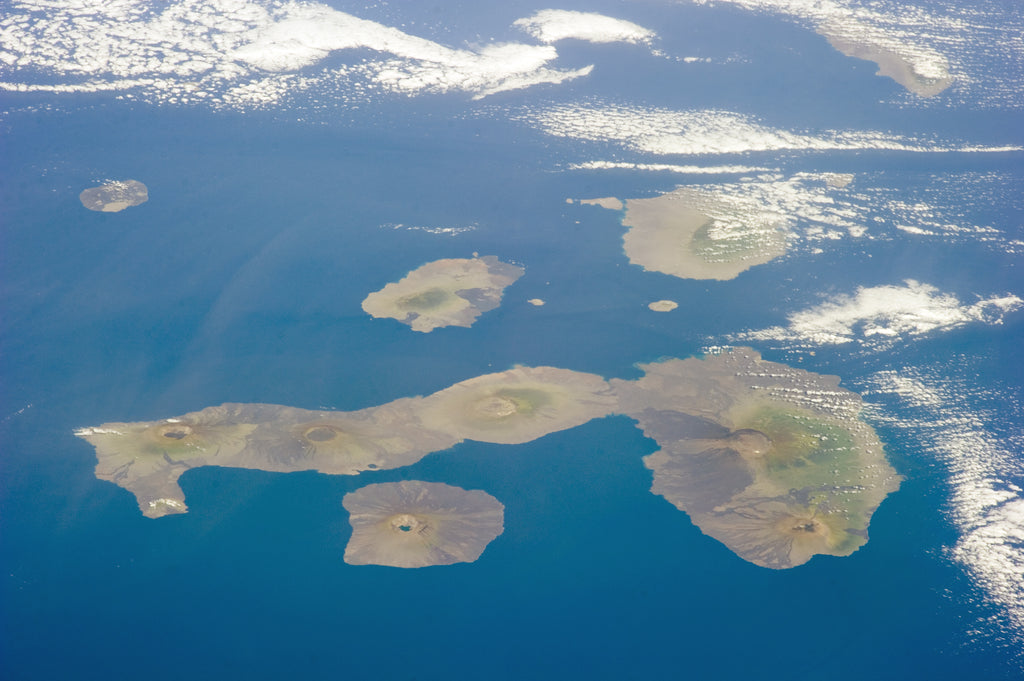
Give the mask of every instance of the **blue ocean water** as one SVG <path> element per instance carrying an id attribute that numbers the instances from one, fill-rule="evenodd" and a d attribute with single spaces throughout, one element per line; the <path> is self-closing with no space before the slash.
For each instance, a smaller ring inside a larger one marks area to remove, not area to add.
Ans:
<path id="1" fill-rule="evenodd" d="M 476 104 L 463 97 L 389 98 L 354 111 L 213 113 L 204 109 L 133 105 L 98 95 L 38 96 L 35 110 L 5 112 L 0 193 L 3 214 L 0 427 L 0 676 L 10 679 L 240 677 L 255 679 L 617 679 L 654 678 L 1013 679 L 1021 672 L 1010 625 L 947 551 L 960 537 L 948 517 L 950 473 L 899 421 L 900 404 L 883 403 L 893 421 L 872 417 L 904 482 L 873 516 L 869 544 L 848 558 L 819 557 L 796 569 L 775 572 L 744 562 L 650 490 L 651 477 L 640 458 L 656 449 L 625 417 L 606 418 L 517 447 L 466 442 L 407 468 L 349 477 L 203 468 L 181 477 L 190 513 L 153 520 L 143 518 L 129 492 L 94 477 L 95 451 L 72 431 L 110 421 L 154 420 L 230 401 L 351 410 L 431 391 L 521 362 L 635 379 L 639 362 L 690 356 L 740 330 L 768 328 L 835 293 L 918 278 L 960 297 L 1023 290 L 1018 255 L 969 240 L 953 243 L 888 236 L 800 250 L 724 283 L 682 280 L 632 267 L 622 252 L 620 215 L 565 203 L 567 198 L 651 196 L 706 177 L 624 171 L 563 172 L 566 164 L 591 158 L 648 160 L 615 144 L 555 138 L 503 119 L 505 111 L 580 100 L 755 112 L 763 123 L 790 129 L 879 129 L 907 135 L 936 130 L 980 144 L 1021 143 L 1015 112 L 878 106 L 895 89 L 862 61 L 840 88 L 833 80 L 850 62 L 797 24 L 734 10 L 637 6 L 635 20 L 658 26 L 664 51 L 715 59 L 706 69 L 688 71 L 620 46 L 560 45 L 561 66 L 601 65 L 590 77 L 561 88 L 500 94 Z M 476 563 L 414 570 L 346 565 L 341 558 L 351 531 L 341 498 L 364 484 L 405 479 L 437 481 L 488 492 L 506 504 L 505 529 Z M 361 312 L 362 298 L 426 262 L 477 253 L 524 265 L 527 273 L 471 329 L 443 328 L 426 335 Z M 1012 422 L 1021 411 L 1020 315 L 999 326 L 961 329 L 873 355 L 826 347 L 810 353 L 763 345 L 765 358 L 839 376 L 850 389 L 868 389 L 875 373 L 969 356 L 978 384 L 1018 400 L 1002 407 Z M 997 169 L 1021 187 L 1021 156 L 858 154 L 751 154 L 714 160 L 798 171 L 884 173 L 896 196 L 947 172 Z M 137 178 L 149 186 L 149 202 L 113 215 L 84 211 L 77 192 L 106 179 Z M 982 219 L 1019 231 L 1020 208 L 996 203 Z M 666 297 L 680 303 L 674 314 L 652 316 L 645 303 Z M 475 31 L 494 9 L 474 5 L 460 19 Z M 450 236 L 413 228 L 466 227 L 474 229 Z M 999 436 L 1020 436 L 1006 421 Z M 748 61 L 734 65 L 737 43 Z"/>
<path id="2" fill-rule="evenodd" d="M 889 446 L 892 461 L 909 479 L 874 515 L 869 544 L 849 558 L 819 557 L 797 570 L 771 571 L 748 564 L 696 529 L 685 515 L 649 493 L 650 475 L 639 459 L 656 448 L 624 417 L 607 418 L 518 447 L 465 443 L 405 469 L 349 477 L 201 468 L 182 477 L 190 513 L 153 520 L 142 518 L 128 492 L 93 477 L 94 451 L 72 429 L 113 420 L 149 420 L 232 400 L 351 410 L 433 390 L 520 362 L 634 378 L 634 362 L 694 354 L 711 336 L 774 324 L 814 281 L 842 288 L 873 280 L 906 256 L 895 247 L 770 264 L 727 283 L 683 281 L 626 265 L 617 215 L 609 211 L 580 224 L 564 198 L 629 192 L 628 179 L 554 173 L 480 123 L 475 143 L 428 121 L 410 121 L 406 129 L 310 127 L 264 118 L 101 106 L 84 113 L 13 118 L 3 198 L 6 212 L 3 423 L 3 656 L 7 679 L 180 677 L 189 676 L 427 679 L 454 678 L 778 678 L 821 673 L 833 678 L 1012 678 L 1011 653 L 990 645 L 973 649 L 963 631 L 979 615 L 978 601 L 949 595 L 973 590 L 960 570 L 941 554 L 956 538 L 939 511 L 947 496 L 941 472 L 922 464 L 909 442 Z M 368 482 L 419 478 L 489 491 L 506 505 L 506 529 L 476 563 L 416 570 L 347 566 L 341 559 L 350 531 L 340 498 Z M 450 328 L 423 335 L 361 313 L 364 295 L 427 261 L 475 252 L 525 264 L 528 275 L 471 329 Z M 151 187 L 148 203 L 116 215 L 87 213 L 76 201 L 79 188 L 113 174 L 141 178 Z M 849 378 L 878 368 L 825 353 L 806 367 Z M 395 223 L 477 227 L 456 237 L 384 226 Z M 680 313 L 652 320 L 643 302 L 665 296 L 680 301 Z M 971 338 L 955 336 L 929 346 L 934 353 Z M 524 303 L 531 296 L 548 301 L 541 309 Z"/>

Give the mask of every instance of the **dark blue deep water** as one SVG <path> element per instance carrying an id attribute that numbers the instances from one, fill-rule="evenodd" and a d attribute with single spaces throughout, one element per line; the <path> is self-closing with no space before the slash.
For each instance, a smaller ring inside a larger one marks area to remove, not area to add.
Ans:
<path id="1" fill-rule="evenodd" d="M 436 679 L 1010 679 L 1020 672 L 1010 630 L 977 639 L 974 627 L 1009 627 L 945 550 L 958 539 L 943 511 L 951 495 L 946 470 L 903 430 L 878 421 L 893 464 L 907 479 L 873 517 L 870 543 L 848 558 L 818 557 L 796 570 L 772 571 L 746 563 L 693 526 L 687 516 L 648 491 L 652 479 L 640 458 L 656 449 L 627 418 L 609 417 L 517 447 L 466 442 L 404 469 L 348 477 L 211 468 L 192 470 L 180 480 L 190 505 L 188 514 L 146 520 L 127 491 L 94 477 L 95 451 L 73 429 L 114 421 L 155 420 L 230 401 L 351 410 L 438 390 L 461 380 L 520 364 L 554 366 L 624 378 L 638 377 L 634 363 L 691 355 L 737 331 L 783 324 L 787 313 L 820 302 L 820 294 L 917 278 L 961 296 L 1022 290 L 1019 257 L 976 246 L 844 242 L 815 257 L 798 254 L 724 282 L 700 282 L 644 272 L 626 262 L 616 213 L 567 206 L 566 197 L 651 196 L 681 182 L 668 174 L 558 172 L 571 143 L 474 112 L 475 102 L 430 97 L 411 112 L 397 99 L 342 123 L 305 124 L 277 114 L 236 114 L 130 105 L 82 97 L 61 100 L 59 110 L 7 113 L 3 132 L 0 447 L 0 677 L 14 679 Z M 351 531 L 341 497 L 368 483 L 406 479 L 437 481 L 491 493 L 505 504 L 505 530 L 476 563 L 414 570 L 346 565 L 341 558 Z M 428 261 L 477 253 L 524 265 L 527 273 L 472 328 L 443 328 L 426 335 L 361 312 L 362 298 Z M 827 349 L 798 358 L 804 368 L 841 375 L 849 387 L 875 372 L 958 354 L 976 355 L 979 378 L 1016 395 L 1022 386 L 1019 315 L 1001 326 L 962 330 L 893 353 L 853 356 Z M 914 179 L 973 161 L 834 154 L 804 159 L 757 157 L 722 162 L 789 164 L 792 170 L 884 171 Z M 836 128 L 856 127 L 863 110 L 816 100 L 805 82 L 795 104 L 757 86 L 745 94 L 771 125 L 820 125 L 831 105 Z M 108 178 L 135 178 L 149 185 L 149 202 L 114 215 L 85 211 L 77 193 Z M 738 109 L 738 91 L 710 78 L 661 95 L 660 105 L 685 107 L 686 94 L 720 92 L 702 105 Z M 595 74 L 592 88 L 610 97 L 629 66 L 624 54 L 622 70 Z M 391 227 L 396 225 L 476 227 L 455 236 Z M 883 114 L 909 131 L 935 113 Z M 672 315 L 652 315 L 644 305 L 664 297 L 681 303 Z M 1019 230 L 1021 214 L 993 207 L 992 219 Z M 1020 180 L 1020 155 L 990 160 Z M 951 114 L 945 121 L 952 137 L 977 124 Z M 794 41 L 817 39 L 792 27 L 778 29 Z M 762 348 L 767 359 L 795 362 L 795 355 Z M 499 95 L 491 104 L 512 104 L 521 95 Z M 848 101 L 871 101 L 853 85 Z M 565 57 L 587 63 L 586 48 Z"/>

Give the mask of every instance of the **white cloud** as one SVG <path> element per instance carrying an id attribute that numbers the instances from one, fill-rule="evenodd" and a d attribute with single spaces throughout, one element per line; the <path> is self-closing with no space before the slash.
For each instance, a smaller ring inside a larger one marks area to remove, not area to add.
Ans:
<path id="1" fill-rule="evenodd" d="M 1019 147 L 982 147 L 958 145 L 941 145 L 875 131 L 824 131 L 815 133 L 795 132 L 766 126 L 746 115 L 718 110 L 701 110 L 679 111 L 661 108 L 615 105 L 561 105 L 519 113 L 512 116 L 533 125 L 553 136 L 598 142 L 613 142 L 638 152 L 661 155 L 731 154 L 772 151 L 894 150 L 905 151 L 997 151 L 1020 150 Z"/>
<path id="2" fill-rule="evenodd" d="M 546 9 L 539 11 L 532 16 L 515 21 L 514 25 L 544 43 L 552 43 L 566 39 L 577 39 L 597 43 L 607 43 L 622 42 L 636 44 L 648 44 L 657 36 L 654 32 L 629 21 L 618 19 L 595 13 L 563 10 Z"/>
<path id="3" fill-rule="evenodd" d="M 961 565 L 992 602 L 1003 611 L 1013 628 L 983 627 L 978 631 L 993 630 L 1001 638 L 1009 634 L 1017 646 L 1024 638 L 1024 554 L 1020 548 L 1024 540 L 1024 491 L 1019 484 L 1024 472 L 1019 456 L 1020 428 L 1016 427 L 1016 444 L 994 434 L 992 425 L 1008 418 L 1011 426 L 1018 406 L 1015 395 L 1003 393 L 997 385 L 977 386 L 971 360 L 953 355 L 949 361 L 935 367 L 919 367 L 882 371 L 869 378 L 868 399 L 896 400 L 894 409 L 872 409 L 873 418 L 903 431 L 948 470 L 951 493 L 945 514 L 960 534 L 948 555 Z"/>
<path id="4" fill-rule="evenodd" d="M 909 11 L 900 13 L 879 11 L 879 2 L 870 7 L 856 7 L 844 2 L 832 0 L 817 0 L 811 3 L 804 0 L 720 0 L 750 10 L 771 11 L 810 22 L 816 31 L 828 39 L 844 54 L 877 61 L 885 69 L 887 63 L 899 63 L 906 71 L 905 75 L 891 74 L 906 87 L 915 91 L 927 84 L 948 84 L 950 77 L 949 64 L 946 56 L 927 44 L 922 34 L 929 24 L 923 20 L 919 10 L 914 17 Z M 703 5 L 706 0 L 695 0 Z M 931 17 L 931 26 L 937 21 Z"/>
<path id="5" fill-rule="evenodd" d="M 136 92 L 155 101 L 188 102 L 217 100 L 240 104 L 271 104 L 296 88 L 329 81 L 335 85 L 361 81 L 379 89 L 406 93 L 460 91 L 479 96 L 546 83 L 559 83 L 588 74 L 590 69 L 561 70 L 549 66 L 559 55 L 553 45 L 491 44 L 472 49 L 451 47 L 315 3 L 231 0 L 179 0 L 157 10 L 130 0 L 114 0 L 100 4 L 82 0 L 55 3 L 42 0 L 21 0 L 0 21 L 0 89 L 15 91 L 85 92 L 94 91 Z M 338 69 L 344 77 L 312 76 L 301 70 L 317 65 L 334 52 L 358 49 L 370 50 L 378 56 Z"/>
<path id="6" fill-rule="evenodd" d="M 980 222 L 993 204 L 1017 208 L 1020 199 L 1012 176 L 1000 172 L 930 173 L 913 176 L 901 171 L 897 182 L 891 172 L 847 173 L 825 172 L 803 172 L 787 175 L 769 169 L 738 165 L 685 165 L 620 161 L 589 161 L 564 165 L 571 170 L 603 171 L 614 170 L 665 172 L 695 175 L 736 175 L 723 181 L 712 178 L 689 187 L 694 194 L 707 196 L 713 205 L 742 221 L 756 215 L 775 215 L 777 224 L 786 225 L 789 253 L 800 258 L 843 247 L 841 242 L 848 239 L 911 242 L 940 241 L 949 248 L 982 246 L 1002 255 L 1021 253 L 1024 246 L 1012 228 L 997 228 Z"/>
<path id="7" fill-rule="evenodd" d="M 431 59 L 393 59 L 371 67 L 375 81 L 393 90 L 409 93 L 422 92 L 443 92 L 454 90 L 472 92 L 477 99 L 503 91 L 521 89 L 540 84 L 555 84 L 587 75 L 593 70 L 590 66 L 570 71 L 545 68 L 545 64 L 558 56 L 555 49 L 549 46 L 533 46 L 510 43 L 487 46 L 476 52 L 462 51 L 443 61 Z"/>
<path id="8" fill-rule="evenodd" d="M 903 285 L 862 287 L 852 296 L 842 295 L 826 303 L 788 316 L 788 325 L 738 334 L 737 339 L 797 342 L 810 345 L 831 345 L 857 342 L 878 347 L 885 347 L 898 340 L 957 328 L 970 323 L 1001 324 L 1005 315 L 1024 306 L 1024 300 L 1012 294 L 981 299 L 973 303 L 963 303 L 953 295 L 942 293 L 935 287 L 908 279 Z"/>
<path id="9" fill-rule="evenodd" d="M 1024 71 L 1024 16 L 1018 3 L 989 1 L 909 3 L 902 0 L 691 0 L 697 4 L 728 4 L 756 12 L 772 12 L 807 26 L 828 39 L 835 48 L 847 55 L 876 62 L 880 72 L 891 77 L 909 90 L 925 96 L 942 92 L 939 102 L 987 106 L 1019 108 L 1024 100 L 1020 84 Z M 908 96 L 904 101 L 918 105 L 927 100 Z M 952 81 L 954 87 L 942 91 Z"/>
<path id="10" fill-rule="evenodd" d="M 635 170 L 659 172 L 671 172 L 683 174 L 741 174 L 770 171 L 771 169 L 763 167 L 736 165 L 714 166 L 704 166 L 669 164 L 637 163 L 604 161 L 589 161 L 569 165 L 568 168 L 572 170 Z"/>

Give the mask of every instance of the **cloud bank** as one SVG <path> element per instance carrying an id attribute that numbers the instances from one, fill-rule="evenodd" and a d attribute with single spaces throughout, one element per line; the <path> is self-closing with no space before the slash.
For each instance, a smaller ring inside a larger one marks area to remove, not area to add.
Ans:
<path id="1" fill-rule="evenodd" d="M 463 92 L 478 98 L 505 91 L 563 82 L 587 75 L 592 67 L 562 70 L 551 65 L 559 55 L 551 43 L 569 37 L 598 42 L 644 43 L 655 37 L 651 31 L 625 21 L 596 14 L 546 10 L 515 23 L 543 44 L 488 43 L 478 47 L 448 46 L 317 3 L 232 0 L 180 0 L 152 7 L 128 0 L 115 0 L 98 4 L 89 0 L 68 0 L 59 4 L 45 0 L 20 0 L 0 20 L 0 89 L 17 92 L 131 92 L 160 103 L 220 102 L 235 105 L 272 104 L 287 94 L 317 84 L 409 94 Z M 351 63 L 311 72 L 333 54 L 350 50 L 356 55 Z"/>
<path id="2" fill-rule="evenodd" d="M 655 37 L 655 33 L 643 27 L 631 22 L 595 13 L 563 10 L 547 9 L 539 11 L 532 16 L 516 20 L 513 24 L 543 43 L 552 43 L 567 39 L 575 39 L 598 43 L 610 43 L 619 42 L 637 44 L 649 44 Z"/>
<path id="3" fill-rule="evenodd" d="M 973 323 L 1002 324 L 1005 315 L 1024 307 L 1024 300 L 1011 294 L 981 298 L 972 303 L 964 303 L 953 295 L 940 292 L 936 287 L 908 279 L 903 285 L 860 287 L 854 295 L 841 295 L 826 303 L 788 316 L 788 325 L 737 334 L 737 338 L 745 340 L 793 342 L 809 346 L 836 345 L 856 342 L 866 345 L 883 348 L 896 341 L 938 332 L 951 330 Z"/>
<path id="4" fill-rule="evenodd" d="M 873 419 L 909 432 L 925 453 L 932 456 L 949 471 L 950 496 L 944 513 L 960 535 L 947 553 L 952 560 L 961 565 L 989 601 L 1002 611 L 1010 627 L 991 627 L 991 621 L 977 629 L 977 634 L 992 631 L 1011 640 L 999 639 L 998 644 L 1020 647 L 1024 625 L 1024 553 L 1019 549 L 1024 541 L 1024 468 L 1018 456 L 1024 435 L 1010 414 L 1020 406 L 1015 395 L 992 385 L 976 386 L 977 372 L 969 358 L 954 356 L 940 366 L 903 368 L 879 372 L 868 379 L 868 398 L 893 403 L 890 408 L 874 410 Z M 1009 421 L 1016 432 L 998 434 L 992 424 Z"/>
<path id="5" fill-rule="evenodd" d="M 679 111 L 662 108 L 607 104 L 592 105 L 556 105 L 541 109 L 515 112 L 510 116 L 537 127 L 553 136 L 596 142 L 614 143 L 637 152 L 659 155 L 739 154 L 757 152 L 797 151 L 880 150 L 925 152 L 944 151 L 1016 151 L 1020 147 L 981 147 L 969 145 L 942 144 L 874 131 L 839 131 L 797 132 L 767 126 L 749 116 L 721 110 L 699 110 Z"/>

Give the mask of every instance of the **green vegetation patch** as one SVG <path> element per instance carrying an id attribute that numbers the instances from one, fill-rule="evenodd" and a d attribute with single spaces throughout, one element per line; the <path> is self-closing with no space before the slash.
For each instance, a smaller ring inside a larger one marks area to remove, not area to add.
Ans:
<path id="1" fill-rule="evenodd" d="M 175 460 L 183 460 L 216 453 L 223 442 L 243 438 L 251 427 L 242 427 L 233 424 L 217 425 L 191 425 L 184 423 L 160 423 L 146 430 L 138 440 L 138 453 L 158 457 L 167 456 Z"/>
<path id="2" fill-rule="evenodd" d="M 502 398 L 512 401 L 515 405 L 516 413 L 521 414 L 529 414 L 552 403 L 552 395 L 548 392 L 540 389 L 524 388 L 507 388 L 499 390 L 495 393 L 496 396 Z"/>
<path id="3" fill-rule="evenodd" d="M 858 469 L 859 459 L 855 441 L 848 429 L 805 411 L 764 406 L 758 409 L 742 426 L 763 432 L 771 441 L 772 445 L 764 457 L 765 469 L 769 476 L 794 488 L 801 488 L 835 484 L 848 479 Z"/>
<path id="4" fill-rule="evenodd" d="M 428 310 L 438 308 L 445 304 L 452 298 L 452 294 L 448 291 L 441 288 L 435 287 L 410 296 L 401 298 L 395 303 L 401 310 L 413 311 Z"/>

